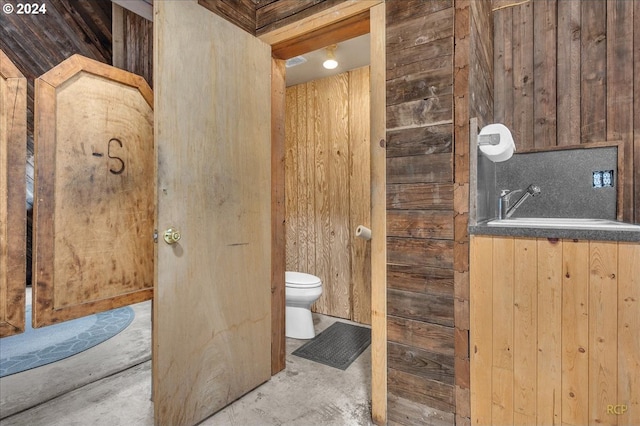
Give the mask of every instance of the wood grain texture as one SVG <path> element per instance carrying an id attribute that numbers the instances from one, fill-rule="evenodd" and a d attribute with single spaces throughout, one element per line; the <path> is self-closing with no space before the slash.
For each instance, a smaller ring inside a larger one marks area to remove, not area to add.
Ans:
<path id="1" fill-rule="evenodd" d="M 235 0 L 231 1 L 227 0 L 199 0 L 198 4 L 221 17 L 222 17 L 250 34 L 255 35 L 256 33 L 256 13 L 255 4 L 249 0 Z"/>
<path id="2" fill-rule="evenodd" d="M 492 310 L 493 304 L 493 237 L 472 236 L 470 240 L 470 284 L 471 288 L 470 307 L 470 322 L 475 325 L 470 331 L 470 359 L 471 363 L 470 378 L 470 392 L 471 396 L 470 405 L 472 423 L 477 424 L 492 424 L 492 389 L 493 323 L 494 319 Z"/>
<path id="3" fill-rule="evenodd" d="M 372 406 L 371 410 L 372 420 L 377 424 L 384 424 L 387 420 L 387 335 L 387 306 L 386 293 L 387 289 L 386 262 L 387 257 L 386 234 L 386 162 L 385 141 L 386 135 L 385 112 L 386 103 L 384 86 L 386 81 L 385 18 L 386 2 L 370 8 L 371 41 L 370 50 L 371 55 L 370 76 L 371 98 L 371 139 L 370 150 L 371 172 L 371 227 L 372 231 L 371 252 L 371 303 L 372 327 L 371 360 L 372 364 L 371 391 Z"/>
<path id="4" fill-rule="evenodd" d="M 25 239 L 26 214 L 25 205 L 25 161 L 27 146 L 27 80 L 1 49 L 0 51 L 0 338 L 24 332 L 25 323 L 26 244 Z"/>
<path id="5" fill-rule="evenodd" d="M 640 222 L 640 168 L 637 163 L 640 158 L 640 96 L 634 96 L 634 134 L 633 138 L 634 142 L 634 166 L 633 170 L 634 188 L 634 220 L 636 223 Z M 640 87 L 640 31 L 634 31 L 634 61 L 633 65 L 634 71 L 634 87 Z M 634 2 L 634 28 L 640 27 L 640 2 Z"/>
<path id="6" fill-rule="evenodd" d="M 514 335 L 513 323 L 514 311 L 513 301 L 514 297 L 514 240 L 507 238 L 494 238 L 493 243 L 493 271 L 499 272 L 493 275 L 493 287 L 492 310 L 494 318 L 492 336 L 493 343 L 492 368 L 491 372 L 493 385 L 491 393 L 492 406 L 491 411 L 492 421 L 498 424 L 513 424 L 513 400 L 514 362 L 513 357 Z"/>
<path id="7" fill-rule="evenodd" d="M 34 304 L 33 321 L 37 327 L 150 299 L 154 285 L 153 236 L 155 206 L 153 120 L 153 96 L 149 87 L 141 77 L 83 57 L 75 55 L 39 78 L 37 82 L 36 185 L 34 219 L 35 231 Z M 44 160 L 55 158 L 55 163 Z"/>
<path id="8" fill-rule="evenodd" d="M 271 165 L 271 58 L 269 46 L 192 1 L 155 2 L 155 78 L 157 87 L 155 136 L 158 147 L 158 229 L 176 226 L 182 233 L 182 238 L 175 246 L 159 242 L 157 249 L 157 283 L 154 301 L 154 331 L 153 390 L 156 424 L 196 424 L 271 377 L 271 282 L 272 278 Z"/>
<path id="9" fill-rule="evenodd" d="M 405 398 L 423 405 L 431 407 L 448 412 L 453 412 L 455 408 L 455 391 L 454 386 L 442 383 L 438 381 L 428 379 L 390 368 L 388 384 L 390 394 Z"/>
<path id="10" fill-rule="evenodd" d="M 388 213 L 388 236 L 420 238 L 449 239 L 453 239 L 453 218 L 450 212 L 422 210 L 390 210 Z"/>
<path id="11" fill-rule="evenodd" d="M 537 147 L 553 146 L 557 144 L 556 125 L 557 108 L 556 85 L 556 62 L 557 54 L 556 45 L 558 38 L 556 33 L 557 29 L 557 0 L 532 1 L 534 25 L 533 62 L 533 75 L 534 87 L 533 100 L 534 104 L 533 119 L 533 145 Z"/>
<path id="12" fill-rule="evenodd" d="M 618 403 L 627 405 L 627 411 L 618 417 L 618 425 L 629 425 L 640 424 L 640 377 L 637 373 L 640 368 L 640 338 L 636 330 L 640 329 L 640 245 L 618 243 L 618 252 L 619 265 L 618 274 L 618 359 L 617 363 L 618 371 L 618 378 L 617 399 Z"/>
<path id="13" fill-rule="evenodd" d="M 416 419 L 423 421 L 427 424 L 435 426 L 451 426 L 457 423 L 454 414 L 441 410 L 437 410 L 432 407 L 412 401 L 394 394 L 390 394 L 388 403 L 389 405 L 388 426 L 394 425 L 411 426 L 415 425 Z"/>
<path id="14" fill-rule="evenodd" d="M 285 302 L 286 238 L 285 227 L 286 220 L 285 209 L 285 143 L 286 122 L 285 105 L 286 101 L 285 74 L 285 61 L 273 59 L 271 70 L 271 169 L 271 237 L 272 241 L 271 292 L 271 374 L 274 375 L 285 368 L 286 364 L 285 313 Z"/>
<path id="15" fill-rule="evenodd" d="M 538 328 L 537 389 L 537 422 L 541 424 L 558 424 L 561 420 L 561 393 L 562 355 L 561 350 L 562 328 L 562 242 L 544 239 L 537 239 L 537 246 L 538 271 L 537 276 L 538 297 L 537 304 Z"/>
<path id="16" fill-rule="evenodd" d="M 351 71 L 349 75 L 349 209 L 350 222 L 349 226 L 351 267 L 350 281 L 351 317 L 355 322 L 367 324 L 371 324 L 371 242 L 360 238 L 354 238 L 356 229 L 360 225 L 371 226 L 371 199 L 370 122 L 370 71 L 368 66 Z"/>
<path id="17" fill-rule="evenodd" d="M 533 76 L 533 7 L 531 3 L 524 3 L 513 8 L 513 23 L 514 27 L 513 36 L 513 94 L 514 98 L 513 105 L 513 138 L 518 141 L 518 148 L 534 147 L 533 132 L 533 116 L 534 104 L 533 95 L 534 85 Z"/>
<path id="18" fill-rule="evenodd" d="M 286 248 L 288 269 L 310 273 L 319 276 L 323 282 L 323 294 L 313 307 L 317 312 L 354 320 L 356 316 L 366 323 L 370 323 L 370 242 L 355 238 L 355 230 L 359 224 L 370 225 L 369 69 L 365 68 L 287 88 L 286 177 Z"/>
<path id="19" fill-rule="evenodd" d="M 638 374 L 631 373 L 638 365 L 638 335 L 630 331 L 638 321 L 637 272 L 640 257 L 639 244 L 616 242 L 534 239 L 505 237 L 471 236 L 471 419 L 473 424 L 504 424 L 505 413 L 500 411 L 507 407 L 513 393 L 513 424 L 559 424 L 572 425 L 595 424 L 637 424 L 637 412 L 631 410 L 638 406 Z M 495 346 L 490 354 L 485 353 L 504 332 L 497 324 L 508 330 L 512 319 L 514 340 L 513 375 L 508 368 L 487 367 L 496 352 Z M 509 281 L 510 268 L 514 268 L 513 317 L 509 311 L 495 309 L 505 297 L 496 293 L 496 287 Z M 515 255 L 510 259 L 492 248 L 496 243 L 505 244 L 504 239 L 512 240 Z M 612 410 L 617 403 L 625 406 L 627 411 L 616 415 Z M 500 404 L 492 406 L 489 394 L 500 399 Z M 484 309 L 489 303 L 494 309 Z"/>
<path id="20" fill-rule="evenodd" d="M 606 80 L 607 76 L 606 61 L 606 1 L 594 1 L 592 2 L 581 2 L 581 43 L 582 47 L 581 62 L 581 142 L 603 140 L 606 136 Z"/>
<path id="21" fill-rule="evenodd" d="M 585 241 L 563 241 L 562 324 L 562 423 L 572 425 L 589 424 L 589 402 L 588 385 L 589 371 L 589 322 L 584 320 L 589 318 L 589 243 Z"/>
<path id="22" fill-rule="evenodd" d="M 387 157 L 397 157 L 417 155 L 423 155 L 452 152 L 453 129 L 451 124 L 429 126 L 421 127 L 410 129 L 405 129 L 387 132 Z"/>
<path id="23" fill-rule="evenodd" d="M 628 65 L 633 63 L 634 47 L 633 33 L 634 11 L 633 2 L 621 1 L 607 1 L 606 66 L 607 71 L 606 80 L 606 140 L 622 140 L 623 144 L 621 148 L 624 152 L 624 169 L 633 170 L 634 161 L 633 150 L 633 99 L 635 90 L 628 90 L 633 87 L 634 74 L 633 67 Z M 627 221 L 632 221 L 634 216 L 634 178 L 629 178 L 619 183 L 620 196 L 623 201 L 623 208 L 622 217 Z"/>
<path id="24" fill-rule="evenodd" d="M 607 407 L 612 399 L 617 399 L 617 368 L 618 356 L 617 333 L 617 315 L 611 314 L 617 311 L 618 263 L 618 245 L 614 242 L 591 242 L 589 249 L 590 264 L 589 287 L 589 422 L 608 425 L 617 425 L 617 417 L 608 411 Z"/>
<path id="25" fill-rule="evenodd" d="M 513 301 L 513 337 L 514 341 L 513 356 L 514 375 L 513 396 L 514 424 L 530 424 L 535 422 L 536 412 L 537 384 L 536 380 L 537 370 L 537 357 L 538 353 L 537 342 L 538 305 L 537 276 L 537 248 L 535 239 L 515 239 L 514 244 L 514 253 L 513 260 L 517 259 L 517 264 L 514 264 Z"/>
<path id="26" fill-rule="evenodd" d="M 538 2 L 524 2 L 494 11 L 494 37 L 495 97 L 494 108 L 497 122 L 502 122 L 511 128 L 518 152 L 532 147 L 545 147 L 566 146 L 605 140 L 623 140 L 624 169 L 634 171 L 628 179 L 619 181 L 622 219 L 629 222 L 638 222 L 638 184 L 640 177 L 637 165 L 639 117 L 638 98 L 634 89 L 638 84 L 638 46 L 640 38 L 632 29 L 638 26 L 640 9 L 636 1 L 572 1 L 542 0 Z M 533 67 L 532 73 L 528 72 L 530 60 Z M 525 8 L 533 9 L 531 17 Z M 534 132 L 529 132 L 530 122 Z"/>
<path id="27" fill-rule="evenodd" d="M 358 14 L 337 22 L 317 29 L 294 39 L 289 39 L 272 45 L 272 56 L 276 58 L 287 59 L 313 51 L 318 49 L 369 33 L 370 25 L 369 11 L 367 10 Z"/>

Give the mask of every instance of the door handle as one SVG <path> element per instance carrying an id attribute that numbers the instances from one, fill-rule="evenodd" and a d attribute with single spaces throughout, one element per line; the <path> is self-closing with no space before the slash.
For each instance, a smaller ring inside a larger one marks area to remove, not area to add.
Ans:
<path id="1" fill-rule="evenodd" d="M 164 239 L 167 244 L 174 244 L 178 242 L 180 240 L 181 236 L 180 232 L 177 229 L 173 228 L 168 228 L 164 233 Z"/>

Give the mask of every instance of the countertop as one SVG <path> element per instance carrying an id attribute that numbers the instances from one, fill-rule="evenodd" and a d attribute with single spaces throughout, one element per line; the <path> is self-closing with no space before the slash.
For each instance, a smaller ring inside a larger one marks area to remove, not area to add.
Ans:
<path id="1" fill-rule="evenodd" d="M 515 237 L 542 238 L 572 239 L 581 240 L 613 241 L 640 242 L 640 232 L 624 230 L 602 230 L 580 229 L 566 229 L 534 228 L 496 226 L 488 226 L 485 221 L 473 226 L 469 226 L 469 235 L 476 235 L 508 236 Z"/>

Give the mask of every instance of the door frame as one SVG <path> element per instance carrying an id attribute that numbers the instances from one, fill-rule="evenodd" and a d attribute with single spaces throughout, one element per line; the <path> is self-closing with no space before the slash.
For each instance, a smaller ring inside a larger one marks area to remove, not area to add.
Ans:
<path id="1" fill-rule="evenodd" d="M 351 2 L 347 1 L 307 18 L 258 36 L 263 41 L 271 45 L 274 58 L 272 64 L 272 160 L 272 371 L 272 375 L 285 368 L 285 278 L 284 179 L 285 66 L 285 59 L 366 33 L 371 33 L 370 94 L 371 191 L 371 286 L 372 352 L 372 419 L 377 424 L 386 424 L 387 410 L 387 375 L 386 266 L 386 128 L 385 113 L 386 93 L 385 78 L 386 74 L 385 43 L 385 0 L 361 0 Z M 362 23 L 368 20 L 368 26 Z"/>

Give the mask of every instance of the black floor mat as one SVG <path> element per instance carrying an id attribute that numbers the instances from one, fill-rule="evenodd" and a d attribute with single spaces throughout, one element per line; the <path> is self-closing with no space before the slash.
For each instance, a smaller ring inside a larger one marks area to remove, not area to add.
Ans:
<path id="1" fill-rule="evenodd" d="M 293 352 L 294 355 L 330 366 L 344 370 L 371 344 L 371 330 L 368 328 L 340 322 L 336 322 L 319 334 L 314 338 Z"/>

